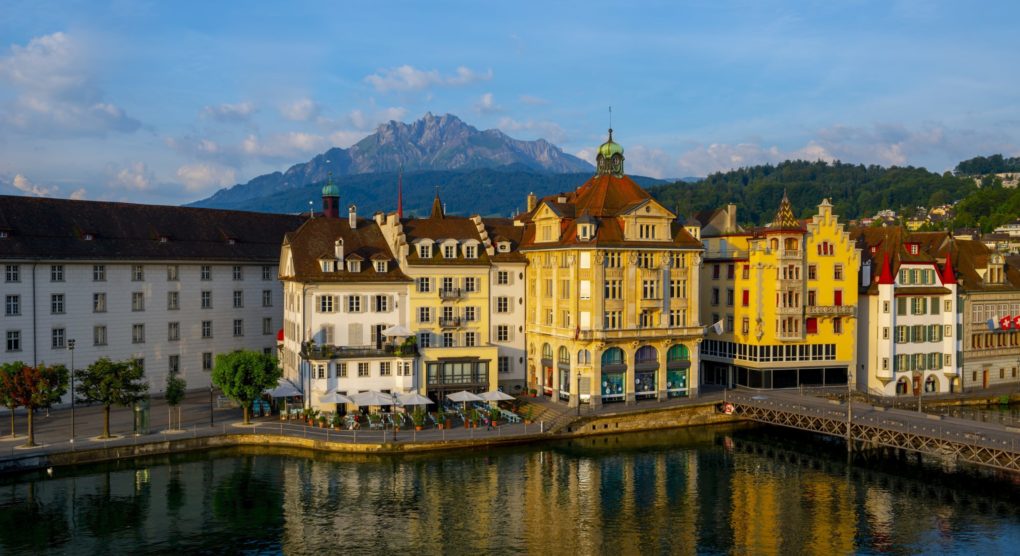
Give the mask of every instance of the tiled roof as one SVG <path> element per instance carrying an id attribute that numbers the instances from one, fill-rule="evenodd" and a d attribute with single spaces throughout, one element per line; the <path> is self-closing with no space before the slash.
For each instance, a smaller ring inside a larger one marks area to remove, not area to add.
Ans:
<path id="1" fill-rule="evenodd" d="M 304 219 L 299 216 L 186 207 L 10 196 L 0 196 L 0 228 L 10 236 L 0 240 L 0 257 L 11 259 L 154 260 L 248 261 L 274 264 L 279 260 L 280 245 L 285 234 L 301 225 Z"/>
<path id="2" fill-rule="evenodd" d="M 289 245 L 294 264 L 294 274 L 287 276 L 281 274 L 281 278 L 304 282 L 405 282 L 410 280 L 399 268 L 396 260 L 391 260 L 385 273 L 378 273 L 372 263 L 362 263 L 360 272 L 349 272 L 346 267 L 336 272 L 323 272 L 319 262 L 321 258 L 333 259 L 335 252 L 335 242 L 342 237 L 344 260 L 380 260 L 382 256 L 390 260 L 394 258 L 378 225 L 372 220 L 359 219 L 356 228 L 352 230 L 347 219 L 319 217 L 308 220 L 297 229 L 286 236 L 284 244 Z"/>
<path id="3" fill-rule="evenodd" d="M 407 263 L 417 265 L 427 264 L 438 265 L 489 265 L 489 259 L 476 224 L 471 218 L 435 214 L 429 218 L 421 219 L 405 219 L 401 220 L 402 229 L 409 247 Z M 431 257 L 426 259 L 419 256 L 415 243 L 421 239 L 430 239 L 437 242 L 448 239 L 453 239 L 461 243 L 468 240 L 474 240 L 478 242 L 477 251 L 477 258 L 473 259 L 464 258 L 462 248 L 458 246 L 456 258 L 446 258 L 442 256 L 441 250 L 438 245 L 433 247 Z"/>
<path id="4" fill-rule="evenodd" d="M 986 271 L 991 257 L 995 252 L 979 240 L 955 240 L 953 253 L 954 267 L 959 284 L 964 292 L 987 292 L 1020 290 L 1020 269 L 1007 258 L 1004 270 L 1004 282 L 996 284 L 987 284 L 978 271 Z"/>
<path id="5" fill-rule="evenodd" d="M 791 204 L 784 190 L 784 195 L 780 203 L 780 206 L 771 224 L 765 232 L 772 231 L 802 230 L 804 227 L 802 222 L 796 218 L 792 210 Z"/>
<path id="6" fill-rule="evenodd" d="M 491 239 L 495 251 L 491 258 L 492 261 L 513 262 L 525 262 L 528 260 L 518 250 L 521 244 L 526 226 L 515 225 L 513 220 L 508 218 L 484 218 L 483 221 L 486 231 Z M 510 242 L 510 253 L 505 253 L 499 252 L 497 243 L 501 240 L 505 240 Z"/>

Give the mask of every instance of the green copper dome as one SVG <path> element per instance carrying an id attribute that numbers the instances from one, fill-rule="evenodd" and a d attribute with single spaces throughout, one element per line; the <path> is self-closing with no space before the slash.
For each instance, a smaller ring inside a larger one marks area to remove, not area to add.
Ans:
<path id="1" fill-rule="evenodd" d="M 609 137 L 606 142 L 599 146 L 598 153 L 599 154 L 606 158 L 610 158 L 615 154 L 623 155 L 624 151 L 623 147 L 612 140 L 612 128 L 609 131 Z"/>
<path id="2" fill-rule="evenodd" d="M 340 197 L 339 188 L 333 183 L 332 176 L 330 175 L 326 185 L 322 188 L 322 197 Z"/>

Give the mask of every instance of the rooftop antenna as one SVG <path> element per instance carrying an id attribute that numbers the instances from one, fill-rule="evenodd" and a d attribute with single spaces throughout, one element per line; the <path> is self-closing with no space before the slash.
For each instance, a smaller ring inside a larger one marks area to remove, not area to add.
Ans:
<path id="1" fill-rule="evenodd" d="M 313 200 L 309 200 L 308 202 L 310 214 L 310 218 L 314 218 Z"/>

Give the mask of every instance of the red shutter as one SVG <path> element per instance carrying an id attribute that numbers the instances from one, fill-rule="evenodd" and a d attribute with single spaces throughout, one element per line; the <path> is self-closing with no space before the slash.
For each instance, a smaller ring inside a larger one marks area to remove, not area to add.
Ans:
<path id="1" fill-rule="evenodd" d="M 742 306 L 746 307 L 749 306 L 749 291 L 747 290 L 742 290 Z"/>
<path id="2" fill-rule="evenodd" d="M 842 306 L 842 291 L 837 289 L 834 293 L 834 304 L 837 306 Z"/>
<path id="3" fill-rule="evenodd" d="M 806 321 L 806 332 L 809 334 L 817 334 L 817 318 L 807 318 Z"/>

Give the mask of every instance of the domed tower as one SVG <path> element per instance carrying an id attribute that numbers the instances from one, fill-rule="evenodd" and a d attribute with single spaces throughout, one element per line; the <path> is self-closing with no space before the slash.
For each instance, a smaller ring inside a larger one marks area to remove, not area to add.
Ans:
<path id="1" fill-rule="evenodd" d="M 339 188 L 333 183 L 331 171 L 327 183 L 322 190 L 322 210 L 326 218 L 339 218 Z"/>
<path id="2" fill-rule="evenodd" d="M 610 127 L 608 140 L 599 146 L 596 159 L 597 165 L 597 175 L 612 175 L 620 178 L 624 173 L 624 151 L 623 147 L 614 141 L 612 135 L 613 131 Z"/>

